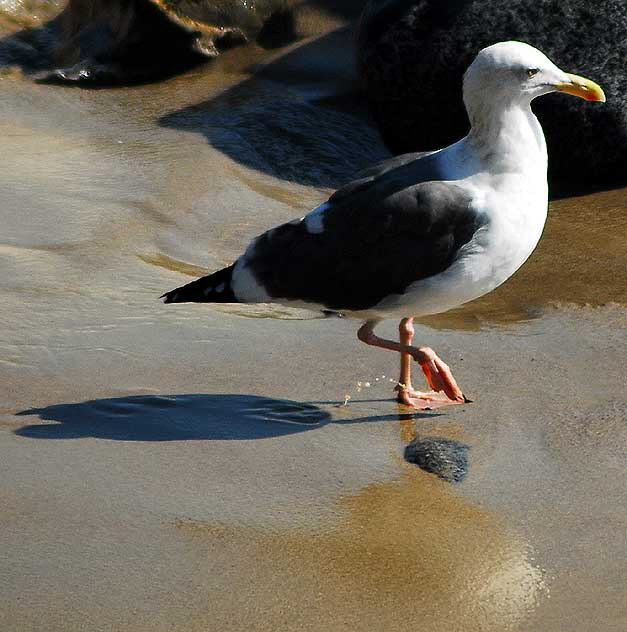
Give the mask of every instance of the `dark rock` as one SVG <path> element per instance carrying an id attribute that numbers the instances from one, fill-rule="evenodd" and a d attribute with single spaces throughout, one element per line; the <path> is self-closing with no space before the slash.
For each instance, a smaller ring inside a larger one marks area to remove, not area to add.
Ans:
<path id="1" fill-rule="evenodd" d="M 265 47 L 279 46 L 298 37 L 292 25 L 291 10 L 298 4 L 298 0 L 258 0 L 251 2 L 236 0 L 70 0 L 64 9 L 45 23 L 30 18 L 23 11 L 17 16 L 0 11 L 0 19 L 26 26 L 22 31 L 10 35 L 0 42 L 0 65 L 20 65 L 27 72 L 39 72 L 39 78 L 44 81 L 98 84 L 130 83 L 157 79 L 179 71 L 219 54 L 222 50 L 247 41 L 255 41 Z M 58 12 L 58 0 L 53 0 L 54 5 Z M 45 15 L 50 18 L 50 10 Z"/>
<path id="2" fill-rule="evenodd" d="M 239 44 L 253 41 L 263 48 L 274 48 L 319 32 L 311 11 L 347 19 L 358 16 L 364 0 L 256 0 L 250 3 L 239 0 L 72 0 L 60 11 L 61 0 L 33 0 L 17 9 L 0 7 L 0 30 L 12 33 L 0 41 L 0 67 L 16 66 L 46 82 L 94 85 L 145 82 L 171 75 L 214 57 L 224 50 Z M 13 32 L 16 26 L 24 27 L 20 32 Z"/>
<path id="3" fill-rule="evenodd" d="M 562 95 L 550 95 L 534 101 L 534 109 L 542 123 L 547 138 L 551 182 L 569 189 L 627 182 L 627 3 L 623 0 L 543 0 L 537 3 L 526 0 L 370 0 L 360 22 L 357 48 L 358 66 L 375 116 L 388 147 L 395 153 L 441 148 L 460 138 L 467 132 L 468 124 L 461 97 L 462 74 L 481 48 L 499 41 L 514 39 L 524 41 L 540 49 L 562 69 L 593 79 L 604 88 L 608 103 L 601 105 Z"/>
<path id="4" fill-rule="evenodd" d="M 216 56 L 220 50 L 254 38 L 262 29 L 266 20 L 277 10 L 285 8 L 285 0 L 263 0 L 253 3 L 243 3 L 236 0 L 221 1 L 199 0 L 71 0 L 56 21 L 56 28 L 59 33 L 59 44 L 54 52 L 54 70 L 44 75 L 45 80 L 87 83 L 110 83 L 144 81 L 170 74 L 208 57 Z"/>
<path id="5" fill-rule="evenodd" d="M 456 483 L 463 481 L 467 474 L 469 464 L 468 459 L 469 446 L 451 439 L 432 437 L 427 437 L 422 439 L 417 438 L 406 446 L 404 456 L 406 460 L 417 465 L 422 469 L 439 477 L 447 482 Z"/>

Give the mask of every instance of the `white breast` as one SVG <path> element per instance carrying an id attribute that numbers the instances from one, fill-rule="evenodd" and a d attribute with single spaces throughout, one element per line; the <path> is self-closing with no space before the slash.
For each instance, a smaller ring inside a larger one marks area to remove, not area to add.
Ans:
<path id="1" fill-rule="evenodd" d="M 489 217 L 487 225 L 478 230 L 469 243 L 463 246 L 453 264 L 445 271 L 427 279 L 420 280 L 410 285 L 403 295 L 390 296 L 371 311 L 370 317 L 424 316 L 443 312 L 487 294 L 503 283 L 523 265 L 535 248 L 542 234 L 547 215 L 547 193 L 546 180 L 541 177 L 530 179 L 521 174 L 509 174 L 496 179 L 485 175 L 468 179 L 460 185 L 476 194 L 474 198 L 477 211 Z"/>

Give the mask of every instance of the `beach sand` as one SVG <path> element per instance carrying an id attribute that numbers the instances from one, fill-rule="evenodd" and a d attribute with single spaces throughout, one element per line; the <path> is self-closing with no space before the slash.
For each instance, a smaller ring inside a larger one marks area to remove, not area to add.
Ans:
<path id="1" fill-rule="evenodd" d="M 397 356 L 358 343 L 355 322 L 269 306 L 162 305 L 156 298 L 164 291 L 233 260 L 255 234 L 279 222 L 302 215 L 358 170 L 386 154 L 353 90 L 349 36 L 333 33 L 272 53 L 249 46 L 229 52 L 214 63 L 157 85 L 90 91 L 39 85 L 13 74 L 0 80 L 0 126 L 3 163 L 0 175 L 0 507 L 0 629 L 7 632 L 304 630 L 614 632 L 625 630 L 625 489 L 627 294 L 626 189 L 553 201 L 544 239 L 529 262 L 505 286 L 476 303 L 417 324 L 416 340 L 434 347 L 450 365 L 472 404 L 417 414 L 393 401 Z M 403 460 L 409 441 L 433 437 L 469 446 L 465 479 L 454 485 Z M 394 337 L 396 324 L 389 321 L 380 331 Z"/>

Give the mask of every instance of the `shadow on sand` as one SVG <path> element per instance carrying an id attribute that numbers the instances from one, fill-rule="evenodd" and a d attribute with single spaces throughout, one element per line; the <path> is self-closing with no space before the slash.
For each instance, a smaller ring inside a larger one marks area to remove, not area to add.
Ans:
<path id="1" fill-rule="evenodd" d="M 434 416 L 419 413 L 374 415 L 363 417 L 333 419 L 332 415 L 314 404 L 249 395 L 223 394 L 178 394 L 180 395 L 139 396 L 99 399 L 30 409 L 19 412 L 18 416 L 37 415 L 41 420 L 59 422 L 55 424 L 36 424 L 25 426 L 15 431 L 20 436 L 41 439 L 68 439 L 88 437 L 122 441 L 226 440 L 246 440 L 266 438 L 302 432 L 320 427 L 328 423 L 345 424 L 405 420 Z"/>
<path id="2" fill-rule="evenodd" d="M 252 68 L 253 77 L 240 82 L 208 100 L 164 115 L 159 120 L 160 126 L 201 134 L 211 146 L 238 163 L 276 178 L 308 186 L 337 188 L 354 178 L 357 172 L 389 156 L 370 117 L 366 101 L 360 93 L 353 69 L 351 32 L 347 29 L 340 29 L 301 45 L 260 68 Z"/>
<path id="3" fill-rule="evenodd" d="M 41 420 L 59 422 L 51 425 L 34 424 L 17 429 L 16 434 L 27 437 L 42 439 L 68 439 L 86 437 L 123 441 L 223 440 L 259 439 L 301 432 L 332 421 L 330 415 L 315 405 L 255 396 L 227 394 L 208 395 L 198 394 L 182 394 L 169 396 L 135 396 L 92 400 L 76 403 L 61 404 L 21 411 L 17 415 L 38 415 Z"/>
<path id="4" fill-rule="evenodd" d="M 58 422 L 53 424 L 34 424 L 21 427 L 15 431 L 16 435 L 36 439 L 73 439 L 90 437 L 118 441 L 242 440 L 263 439 L 302 432 L 318 428 L 329 423 L 340 424 L 392 421 L 406 422 L 422 418 L 438 416 L 438 413 L 421 413 L 415 412 L 336 418 L 315 404 L 337 404 L 333 402 L 302 403 L 251 395 L 219 394 L 214 395 L 187 394 L 164 396 L 135 396 L 90 400 L 78 403 L 60 404 L 20 411 L 17 416 L 37 415 L 42 421 Z M 451 483 L 461 482 L 465 478 L 468 468 L 467 446 L 451 439 L 427 437 L 420 440 L 416 437 L 405 449 L 405 459 Z"/>

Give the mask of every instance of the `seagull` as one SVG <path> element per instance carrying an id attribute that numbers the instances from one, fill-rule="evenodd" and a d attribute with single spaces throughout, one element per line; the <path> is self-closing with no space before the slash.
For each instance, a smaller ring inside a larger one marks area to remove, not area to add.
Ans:
<path id="1" fill-rule="evenodd" d="M 606 101 L 602 88 L 591 80 L 563 72 L 540 51 L 523 42 L 507 41 L 482 48 L 463 76 L 463 98 L 471 125 L 469 133 L 456 143 L 436 151 L 398 155 L 366 170 L 305 216 L 273 228 L 255 238 L 234 264 L 162 295 L 165 303 L 196 302 L 221 303 L 275 303 L 341 315 L 362 321 L 356 337 L 365 344 L 400 353 L 400 375 L 396 389 L 398 402 L 419 410 L 467 402 L 448 365 L 428 346 L 413 346 L 413 318 L 445 312 L 492 291 L 508 279 L 528 259 L 541 237 L 548 209 L 547 152 L 543 131 L 529 104 L 534 98 L 556 91 L 580 97 L 588 101 Z M 380 320 L 400 317 L 399 341 L 381 338 L 373 331 Z M 420 365 L 431 391 L 414 391 L 411 380 L 412 359 Z"/>

